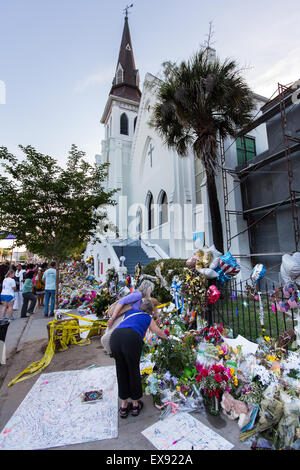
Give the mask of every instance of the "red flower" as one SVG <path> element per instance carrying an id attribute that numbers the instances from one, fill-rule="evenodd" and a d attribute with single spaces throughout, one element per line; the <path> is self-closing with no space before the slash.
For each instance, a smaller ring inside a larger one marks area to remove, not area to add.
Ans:
<path id="1" fill-rule="evenodd" d="M 201 373 L 202 377 L 207 377 L 208 375 L 208 370 L 206 369 L 202 369 Z"/>
<path id="2" fill-rule="evenodd" d="M 222 380 L 222 378 L 220 374 L 218 373 L 216 373 L 214 379 L 215 377 L 216 382 L 220 383 Z"/>
<path id="3" fill-rule="evenodd" d="M 167 330 L 168 329 L 164 330 L 165 335 L 168 336 L 170 335 L 169 331 Z"/>
<path id="4" fill-rule="evenodd" d="M 197 375 L 196 379 L 198 383 L 201 381 L 202 377 L 201 375 Z"/>

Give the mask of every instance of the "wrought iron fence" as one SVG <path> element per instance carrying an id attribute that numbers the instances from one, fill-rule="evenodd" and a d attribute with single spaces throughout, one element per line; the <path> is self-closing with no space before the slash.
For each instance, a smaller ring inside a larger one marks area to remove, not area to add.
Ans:
<path id="1" fill-rule="evenodd" d="M 251 341 L 255 341 L 260 336 L 264 336 L 277 337 L 286 331 L 294 329 L 295 325 L 295 320 L 298 309 L 291 309 L 287 312 L 279 312 L 272 296 L 276 286 L 273 285 L 273 291 L 269 289 L 268 284 L 262 285 L 261 281 L 252 295 L 246 285 L 241 282 L 232 281 L 221 288 L 221 297 L 212 307 L 209 313 L 209 323 L 222 323 L 226 328 L 232 328 L 234 338 L 239 334 L 245 337 Z M 281 291 L 281 300 L 283 300 L 283 295 Z"/>

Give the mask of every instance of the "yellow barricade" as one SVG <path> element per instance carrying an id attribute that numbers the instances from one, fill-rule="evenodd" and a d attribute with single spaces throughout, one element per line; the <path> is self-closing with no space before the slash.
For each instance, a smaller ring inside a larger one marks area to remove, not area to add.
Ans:
<path id="1" fill-rule="evenodd" d="M 54 320 L 49 323 L 49 341 L 44 355 L 42 359 L 33 363 L 29 366 L 9 383 L 8 387 L 25 380 L 41 372 L 50 364 L 56 349 L 56 343 L 59 342 L 61 351 L 68 349 L 68 346 L 74 344 L 81 346 L 90 344 L 90 339 L 83 339 L 79 340 L 78 338 L 81 332 L 86 331 L 90 331 L 96 327 L 100 329 L 106 329 L 107 323 L 106 321 L 98 320 L 91 320 L 71 314 L 63 314 L 77 319 L 81 319 L 92 323 L 86 326 L 79 325 L 77 321 L 61 322 Z"/>
<path id="2" fill-rule="evenodd" d="M 68 346 L 74 344 L 81 346 L 90 344 L 90 338 L 78 340 L 80 333 L 86 331 L 90 331 L 95 328 L 102 329 L 106 329 L 107 325 L 107 322 L 102 320 L 92 320 L 72 314 L 65 313 L 63 314 L 78 320 L 83 320 L 91 323 L 91 325 L 85 325 L 87 326 L 79 325 L 77 321 L 61 322 L 55 319 L 49 323 L 49 341 L 44 355 L 42 359 L 33 363 L 29 366 L 9 383 L 8 387 L 25 380 L 41 372 L 49 365 L 54 355 L 56 348 L 56 343 L 59 342 L 61 351 L 68 349 Z M 159 305 L 156 309 L 161 309 L 170 304 L 170 302 Z"/>

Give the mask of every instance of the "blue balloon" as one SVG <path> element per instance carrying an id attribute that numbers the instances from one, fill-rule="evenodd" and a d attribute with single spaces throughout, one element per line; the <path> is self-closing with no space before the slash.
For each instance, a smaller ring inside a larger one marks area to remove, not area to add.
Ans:
<path id="1" fill-rule="evenodd" d="M 259 282 L 264 276 L 266 271 L 264 265 L 262 264 L 259 264 L 255 265 L 251 273 L 250 277 L 253 282 Z"/>

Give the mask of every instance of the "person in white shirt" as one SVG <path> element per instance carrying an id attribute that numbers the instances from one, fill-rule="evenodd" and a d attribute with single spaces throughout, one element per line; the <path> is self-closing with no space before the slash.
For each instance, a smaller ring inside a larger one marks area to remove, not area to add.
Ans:
<path id="1" fill-rule="evenodd" d="M 5 318 L 6 312 L 7 311 L 9 320 L 13 320 L 13 306 L 15 298 L 16 284 L 15 280 L 14 279 L 15 273 L 13 269 L 10 269 L 7 273 L 4 280 L 3 281 L 1 295 L 1 300 L 3 304 L 1 316 L 1 318 Z"/>
<path id="2" fill-rule="evenodd" d="M 26 272 L 23 268 L 21 264 L 18 264 L 15 273 L 15 279 L 17 279 L 16 286 L 15 299 L 13 307 L 13 310 L 17 310 L 22 307 L 23 302 L 22 289 L 23 291 L 24 276 Z"/>

